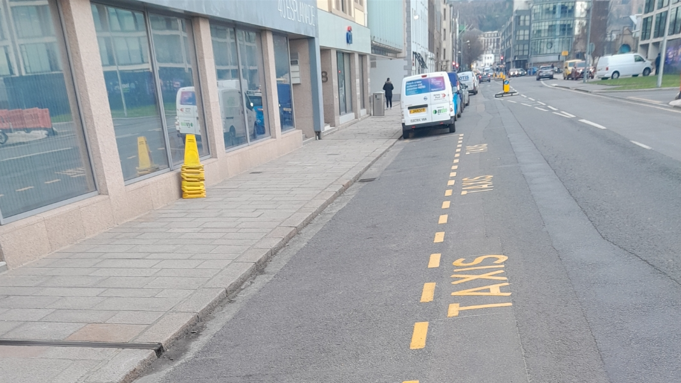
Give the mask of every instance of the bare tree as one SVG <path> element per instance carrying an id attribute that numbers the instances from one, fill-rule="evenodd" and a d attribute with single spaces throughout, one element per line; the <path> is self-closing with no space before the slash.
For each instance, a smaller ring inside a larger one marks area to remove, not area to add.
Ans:
<path id="1" fill-rule="evenodd" d="M 466 31 L 462 36 L 461 41 L 462 63 L 466 69 L 470 69 L 473 63 L 480 58 L 484 51 L 484 48 L 481 37 L 481 32 L 477 30 Z"/>

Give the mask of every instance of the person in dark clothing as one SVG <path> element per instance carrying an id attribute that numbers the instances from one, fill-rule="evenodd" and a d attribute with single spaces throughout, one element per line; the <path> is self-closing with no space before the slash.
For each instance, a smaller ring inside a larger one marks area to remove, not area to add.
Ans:
<path id="1" fill-rule="evenodd" d="M 660 63 L 661 58 L 661 54 L 659 52 L 656 58 L 654 63 L 655 67 L 655 74 L 658 74 Z"/>
<path id="2" fill-rule="evenodd" d="M 387 79 L 383 87 L 384 93 L 385 91 L 386 104 L 386 108 L 391 109 L 392 107 L 392 92 L 394 88 L 393 84 L 390 82 L 390 78 L 387 78 Z"/>

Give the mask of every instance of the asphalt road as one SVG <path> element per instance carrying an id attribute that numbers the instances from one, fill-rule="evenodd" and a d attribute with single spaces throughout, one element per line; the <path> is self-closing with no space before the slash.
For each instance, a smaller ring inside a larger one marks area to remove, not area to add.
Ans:
<path id="1" fill-rule="evenodd" d="M 679 258 L 681 219 L 680 170 L 681 134 L 677 112 L 619 100 L 552 88 L 530 78 L 512 79 L 519 96 L 495 99 L 500 83 L 483 84 L 452 135 L 443 131 L 421 134 L 399 143 L 363 177 L 374 181 L 356 184 L 277 257 L 262 276 L 214 314 L 214 319 L 155 363 L 139 382 L 543 382 L 674 382 L 681 376 L 681 328 L 676 324 L 681 314 L 681 262 Z"/>

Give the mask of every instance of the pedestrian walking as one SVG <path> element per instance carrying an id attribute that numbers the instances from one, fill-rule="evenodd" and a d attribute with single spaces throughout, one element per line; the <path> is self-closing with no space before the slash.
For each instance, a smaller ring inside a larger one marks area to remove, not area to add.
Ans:
<path id="1" fill-rule="evenodd" d="M 658 74 L 659 67 L 660 65 L 661 55 L 659 52 L 656 58 L 654 63 L 655 67 L 655 74 Z"/>
<path id="2" fill-rule="evenodd" d="M 393 84 L 391 83 L 390 78 L 387 78 L 387 79 L 383 87 L 383 89 L 385 93 L 386 103 L 386 108 L 391 110 L 392 106 L 392 92 L 394 88 Z"/>

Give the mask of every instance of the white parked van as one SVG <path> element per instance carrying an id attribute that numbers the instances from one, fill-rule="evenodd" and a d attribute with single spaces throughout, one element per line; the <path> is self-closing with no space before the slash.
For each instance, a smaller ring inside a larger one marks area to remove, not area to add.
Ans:
<path id="1" fill-rule="evenodd" d="M 450 132 L 455 132 L 455 113 L 453 101 L 453 91 L 447 72 L 435 72 L 405 77 L 402 83 L 402 97 L 401 101 L 403 137 L 408 138 L 410 133 L 416 129 L 427 129 L 448 128 Z"/>
<path id="2" fill-rule="evenodd" d="M 648 76 L 652 70 L 652 66 L 651 62 L 645 59 L 640 55 L 636 53 L 629 53 L 625 54 L 622 54 L 603 56 L 598 59 L 596 75 L 598 78 L 605 79 L 611 78 L 616 79 L 622 76 L 637 76 L 641 74 L 644 76 Z"/>

